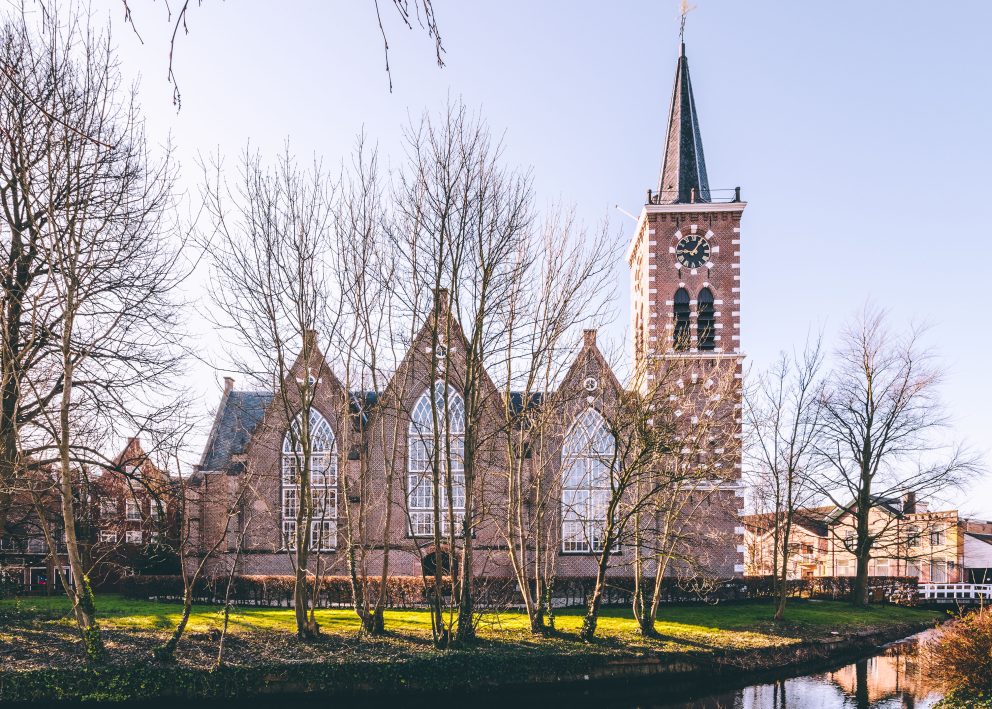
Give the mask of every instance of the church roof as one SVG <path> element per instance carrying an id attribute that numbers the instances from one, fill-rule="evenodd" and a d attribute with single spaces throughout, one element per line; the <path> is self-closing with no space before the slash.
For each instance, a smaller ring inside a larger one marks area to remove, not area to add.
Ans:
<path id="1" fill-rule="evenodd" d="M 684 42 L 678 60 L 669 117 L 666 147 L 659 185 L 658 204 L 688 203 L 693 201 L 693 190 L 695 190 L 695 202 L 710 202 L 710 195 L 697 112 L 695 106 Z"/>
<path id="2" fill-rule="evenodd" d="M 232 456 L 243 453 L 255 429 L 261 421 L 268 405 L 273 400 L 273 394 L 269 392 L 232 391 L 227 393 L 222 403 L 222 410 L 219 414 L 202 460 L 200 468 L 206 471 L 223 471 L 229 469 L 232 463 Z"/>

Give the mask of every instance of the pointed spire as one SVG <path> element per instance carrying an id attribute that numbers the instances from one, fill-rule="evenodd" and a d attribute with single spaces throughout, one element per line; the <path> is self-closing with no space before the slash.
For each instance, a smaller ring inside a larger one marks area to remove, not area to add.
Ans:
<path id="1" fill-rule="evenodd" d="M 708 202 L 710 197 L 698 117 L 696 112 L 685 49 L 685 42 L 681 43 L 670 110 L 667 139 L 657 201 L 664 204 L 698 202 Z"/>

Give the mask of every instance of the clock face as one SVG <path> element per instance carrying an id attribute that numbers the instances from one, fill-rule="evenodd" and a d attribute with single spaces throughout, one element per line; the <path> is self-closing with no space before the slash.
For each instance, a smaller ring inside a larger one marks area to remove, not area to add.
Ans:
<path id="1" fill-rule="evenodd" d="M 682 238 L 678 243 L 676 247 L 676 257 L 679 263 L 688 268 L 699 268 L 709 261 L 710 257 L 710 247 L 707 241 L 700 235 L 689 235 Z"/>

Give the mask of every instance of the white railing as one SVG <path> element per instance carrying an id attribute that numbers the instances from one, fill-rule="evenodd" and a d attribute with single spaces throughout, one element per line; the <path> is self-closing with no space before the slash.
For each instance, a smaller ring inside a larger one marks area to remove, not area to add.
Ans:
<path id="1" fill-rule="evenodd" d="M 953 601 L 979 601 L 992 602 L 992 584 L 944 583 L 921 583 L 918 587 L 921 601 L 936 601 L 940 600 Z"/>

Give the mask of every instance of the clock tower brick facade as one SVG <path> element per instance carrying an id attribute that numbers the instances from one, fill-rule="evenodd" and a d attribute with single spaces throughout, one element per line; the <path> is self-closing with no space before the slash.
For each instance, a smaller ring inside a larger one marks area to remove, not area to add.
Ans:
<path id="1" fill-rule="evenodd" d="M 649 389 L 663 367 L 691 368 L 703 376 L 716 367 L 742 382 L 742 361 L 740 317 L 741 289 L 741 219 L 746 203 L 740 200 L 740 189 L 710 190 L 684 43 L 678 59 L 668 122 L 664 159 L 657 191 L 649 189 L 628 254 L 632 289 L 632 318 L 635 360 L 642 388 Z M 733 549 L 733 571 L 739 575 L 743 572 L 743 528 L 738 518 L 742 505 L 741 388 L 736 385 L 724 412 L 730 424 L 720 445 L 724 462 L 719 479 L 714 481 L 713 501 L 726 512 L 721 523 L 717 514 L 707 523 L 721 526 L 725 549 Z"/>

